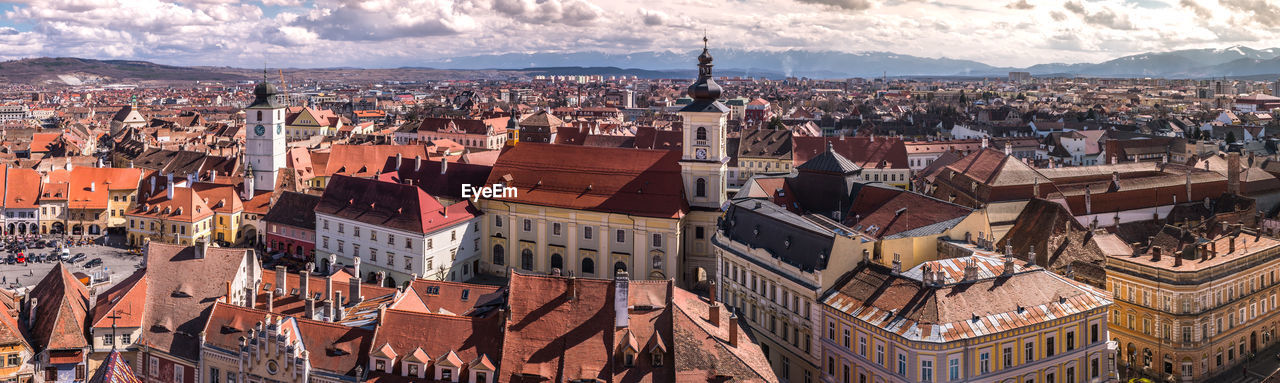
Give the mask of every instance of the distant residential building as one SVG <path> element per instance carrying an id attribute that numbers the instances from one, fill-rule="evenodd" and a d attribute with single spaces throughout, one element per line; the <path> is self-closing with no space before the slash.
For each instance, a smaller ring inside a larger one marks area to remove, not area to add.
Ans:
<path id="1" fill-rule="evenodd" d="M 1008 73 L 1008 81 L 1012 83 L 1019 84 L 1024 84 L 1030 82 L 1031 78 L 1031 73 L 1027 72 L 1019 72 L 1016 71 Z"/>

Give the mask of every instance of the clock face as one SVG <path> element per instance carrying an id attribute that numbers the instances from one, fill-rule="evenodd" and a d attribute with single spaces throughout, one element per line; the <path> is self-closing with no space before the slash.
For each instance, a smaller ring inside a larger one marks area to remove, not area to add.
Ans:
<path id="1" fill-rule="evenodd" d="M 707 149 L 705 148 L 697 148 L 695 152 L 696 154 L 696 158 L 699 159 L 706 159 L 707 157 Z"/>
<path id="2" fill-rule="evenodd" d="M 281 134 L 282 132 L 282 126 L 281 124 L 277 124 L 276 127 L 276 134 Z"/>
<path id="3" fill-rule="evenodd" d="M 261 136 L 265 134 L 265 127 L 261 125 L 257 125 L 255 128 L 255 133 L 259 136 Z"/>

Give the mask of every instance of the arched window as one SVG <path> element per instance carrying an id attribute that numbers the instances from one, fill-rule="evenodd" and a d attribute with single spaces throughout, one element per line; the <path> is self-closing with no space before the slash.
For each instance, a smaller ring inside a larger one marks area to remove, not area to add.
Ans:
<path id="1" fill-rule="evenodd" d="M 261 122 L 263 120 L 263 116 L 262 111 L 256 111 L 257 121 Z"/>
<path id="2" fill-rule="evenodd" d="M 696 140 L 703 141 L 707 140 L 707 135 L 706 128 L 704 127 L 698 127 L 696 131 Z"/>
<path id="3" fill-rule="evenodd" d="M 584 274 L 595 274 L 594 261 L 590 258 L 583 258 L 581 262 L 581 272 Z"/>
<path id="4" fill-rule="evenodd" d="M 521 256 L 521 268 L 525 270 L 533 270 L 533 266 L 534 264 L 532 251 L 528 249 L 523 249 Z"/>
<path id="5" fill-rule="evenodd" d="M 555 269 L 559 269 L 563 270 L 563 257 L 559 254 L 553 254 L 551 257 L 551 268 Z"/>
<path id="6" fill-rule="evenodd" d="M 615 276 L 616 277 L 618 272 L 621 271 L 626 271 L 627 267 L 626 263 L 622 261 L 617 261 L 614 266 Z"/>
<path id="7" fill-rule="evenodd" d="M 702 178 L 698 178 L 696 181 L 695 194 L 698 197 L 706 197 L 706 180 Z"/>
<path id="8" fill-rule="evenodd" d="M 495 244 L 493 250 L 493 264 L 501 266 L 505 264 L 505 250 L 501 244 Z"/>

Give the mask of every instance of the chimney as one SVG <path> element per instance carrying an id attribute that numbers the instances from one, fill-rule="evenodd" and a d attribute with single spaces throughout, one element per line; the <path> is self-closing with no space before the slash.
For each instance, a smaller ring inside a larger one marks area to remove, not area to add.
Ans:
<path id="1" fill-rule="evenodd" d="M 96 190 L 96 182 L 91 182 L 89 190 L 91 192 L 95 192 Z"/>
<path id="2" fill-rule="evenodd" d="M 895 253 L 893 258 L 892 265 L 892 274 L 896 276 L 900 274 L 902 266 L 900 258 L 900 254 Z"/>
<path id="3" fill-rule="evenodd" d="M 1016 266 L 1014 262 L 1014 257 L 1010 254 L 1006 254 L 1004 257 L 1004 268 L 1002 271 L 1002 276 L 1008 276 L 1012 275 L 1015 271 Z"/>
<path id="4" fill-rule="evenodd" d="M 1152 248 L 1152 262 L 1160 262 L 1161 260 L 1162 253 L 1162 249 L 1160 246 L 1156 246 Z"/>
<path id="5" fill-rule="evenodd" d="M 286 294 L 288 294 L 287 283 L 287 271 L 284 265 L 280 265 L 275 267 L 276 281 L 276 294 L 283 297 Z"/>
<path id="6" fill-rule="evenodd" d="M 1007 156 L 1011 156 L 1012 154 L 1012 146 L 1010 142 L 1006 141 L 1004 148 L 1004 152 Z"/>
<path id="7" fill-rule="evenodd" d="M 1034 178 L 1033 187 L 1033 197 L 1038 199 L 1040 195 L 1039 178 Z"/>
<path id="8" fill-rule="evenodd" d="M 256 309 L 257 298 L 259 287 L 260 287 L 259 282 L 252 284 L 248 289 L 248 293 L 246 294 L 248 298 L 248 305 L 247 307 Z"/>
<path id="9" fill-rule="evenodd" d="M 1228 180 L 1228 192 L 1232 194 L 1239 194 L 1240 190 L 1240 174 L 1241 170 L 1240 159 L 1240 153 L 1232 152 L 1227 154 L 1228 166 L 1228 172 L 1227 176 Z"/>
<path id="10" fill-rule="evenodd" d="M 717 284 L 713 281 L 709 281 L 709 302 L 717 302 Z"/>
<path id="11" fill-rule="evenodd" d="M 1229 243 L 1228 255 L 1229 254 L 1231 254 L 1235 252 L 1236 246 L 1235 236 L 1230 236 L 1232 237 L 1228 237 Z"/>
<path id="12" fill-rule="evenodd" d="M 195 259 L 205 259 L 208 248 L 208 243 L 203 240 L 197 240 L 194 245 L 195 253 Z"/>
<path id="13" fill-rule="evenodd" d="M 331 273 L 326 276 L 325 289 L 324 296 L 326 300 L 332 297 L 334 292 L 333 287 L 333 274 Z"/>
<path id="14" fill-rule="evenodd" d="M 346 306 L 345 302 L 346 302 L 343 298 L 343 294 L 341 290 L 335 291 L 334 292 L 333 300 L 335 301 L 335 306 L 340 309 L 345 306 Z"/>
<path id="15" fill-rule="evenodd" d="M 28 321 L 27 328 L 34 328 L 34 322 L 36 321 L 38 309 L 38 300 L 34 297 L 30 297 L 28 300 Z"/>
<path id="16" fill-rule="evenodd" d="M 1182 264 L 1183 260 L 1181 255 L 1176 253 L 1174 253 L 1170 255 L 1172 255 L 1174 259 L 1174 267 L 1178 267 L 1182 266 Z"/>
<path id="17" fill-rule="evenodd" d="M 974 281 L 978 279 L 978 268 L 976 264 L 976 260 L 974 258 L 970 257 L 966 262 L 964 273 L 964 280 L 970 282 Z"/>
<path id="18" fill-rule="evenodd" d="M 395 170 L 398 171 L 400 167 L 400 165 L 402 161 L 402 154 L 397 152 L 394 167 Z"/>
<path id="19" fill-rule="evenodd" d="M 266 311 L 270 312 L 274 312 L 274 299 L 275 295 L 273 290 L 268 290 L 266 293 Z"/>
<path id="20" fill-rule="evenodd" d="M 1028 266 L 1036 266 L 1037 264 L 1036 254 L 1033 246 L 1030 250 L 1029 248 L 1028 257 Z"/>
<path id="21" fill-rule="evenodd" d="M 375 279 L 376 285 L 382 287 L 384 284 L 385 277 L 385 273 L 381 271 L 380 271 L 375 274 Z"/>
<path id="22" fill-rule="evenodd" d="M 718 302 L 712 301 L 709 307 L 708 322 L 714 327 L 718 328 L 720 324 L 720 306 Z"/>
<path id="23" fill-rule="evenodd" d="M 1091 203 L 1091 191 L 1090 186 L 1086 185 L 1084 197 L 1085 199 L 1085 204 L 1086 214 L 1092 214 Z"/>
<path id="24" fill-rule="evenodd" d="M 616 271 L 615 284 L 615 300 L 614 304 L 615 316 L 615 327 L 622 328 L 628 327 L 629 323 L 629 303 L 628 299 L 629 279 L 626 271 L 620 269 Z"/>
<path id="25" fill-rule="evenodd" d="M 729 319 L 729 345 L 732 347 L 737 347 L 738 345 L 739 330 L 737 320 L 738 319 L 736 315 L 731 313 Z"/>
<path id="26" fill-rule="evenodd" d="M 360 268 L 361 262 L 361 258 L 357 255 L 353 257 L 353 276 L 357 278 L 361 276 Z"/>
<path id="27" fill-rule="evenodd" d="M 174 185 L 172 181 L 172 175 L 170 175 L 170 179 L 168 183 L 168 187 L 166 189 L 166 195 L 168 200 L 172 201 L 174 198 Z"/>
<path id="28" fill-rule="evenodd" d="M 358 277 L 352 277 L 349 281 L 350 298 L 352 305 L 360 303 L 363 301 L 361 281 Z"/>
<path id="29" fill-rule="evenodd" d="M 447 157 L 442 157 L 441 159 L 440 170 L 440 174 L 444 175 L 446 173 L 448 165 Z"/>
<path id="30" fill-rule="evenodd" d="M 306 297 L 309 295 L 309 284 L 310 270 L 303 270 L 299 272 L 299 296 Z"/>
<path id="31" fill-rule="evenodd" d="M 315 315 L 315 300 L 309 297 L 306 297 L 304 305 L 304 317 L 307 319 L 314 319 Z"/>
<path id="32" fill-rule="evenodd" d="M 420 171 L 422 162 L 422 160 L 421 156 L 415 156 L 415 163 L 414 170 L 415 172 Z"/>
<path id="33" fill-rule="evenodd" d="M 331 299 L 325 299 L 322 303 L 325 315 L 327 321 L 332 322 L 336 321 L 336 317 L 334 300 L 330 298 Z"/>
<path id="34" fill-rule="evenodd" d="M 1216 256 L 1216 241 L 1210 241 L 1209 244 L 1209 251 L 1211 255 Z"/>

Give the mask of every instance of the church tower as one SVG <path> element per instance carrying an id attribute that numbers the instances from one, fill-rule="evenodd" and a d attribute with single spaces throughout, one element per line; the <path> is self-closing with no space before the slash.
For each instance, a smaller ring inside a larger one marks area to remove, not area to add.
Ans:
<path id="1" fill-rule="evenodd" d="M 684 185 L 689 205 L 696 208 L 713 209 L 719 210 L 727 200 L 726 181 L 727 165 L 729 158 L 726 152 L 727 118 L 731 110 L 718 100 L 723 89 L 712 78 L 712 57 L 707 50 L 707 38 L 704 36 L 704 49 L 699 57 L 699 78 L 688 87 L 688 95 L 694 101 L 679 111 L 683 121 L 683 156 L 681 162 Z"/>
<path id="2" fill-rule="evenodd" d="M 286 146 L 284 130 L 285 118 L 285 106 L 281 101 L 275 86 L 266 81 L 265 72 L 263 81 L 255 86 L 254 91 L 255 98 L 252 104 L 245 109 L 245 124 L 247 140 L 245 150 L 247 162 L 246 168 L 253 168 L 254 186 L 266 190 L 274 190 L 280 170 L 286 166 L 285 158 Z"/>

